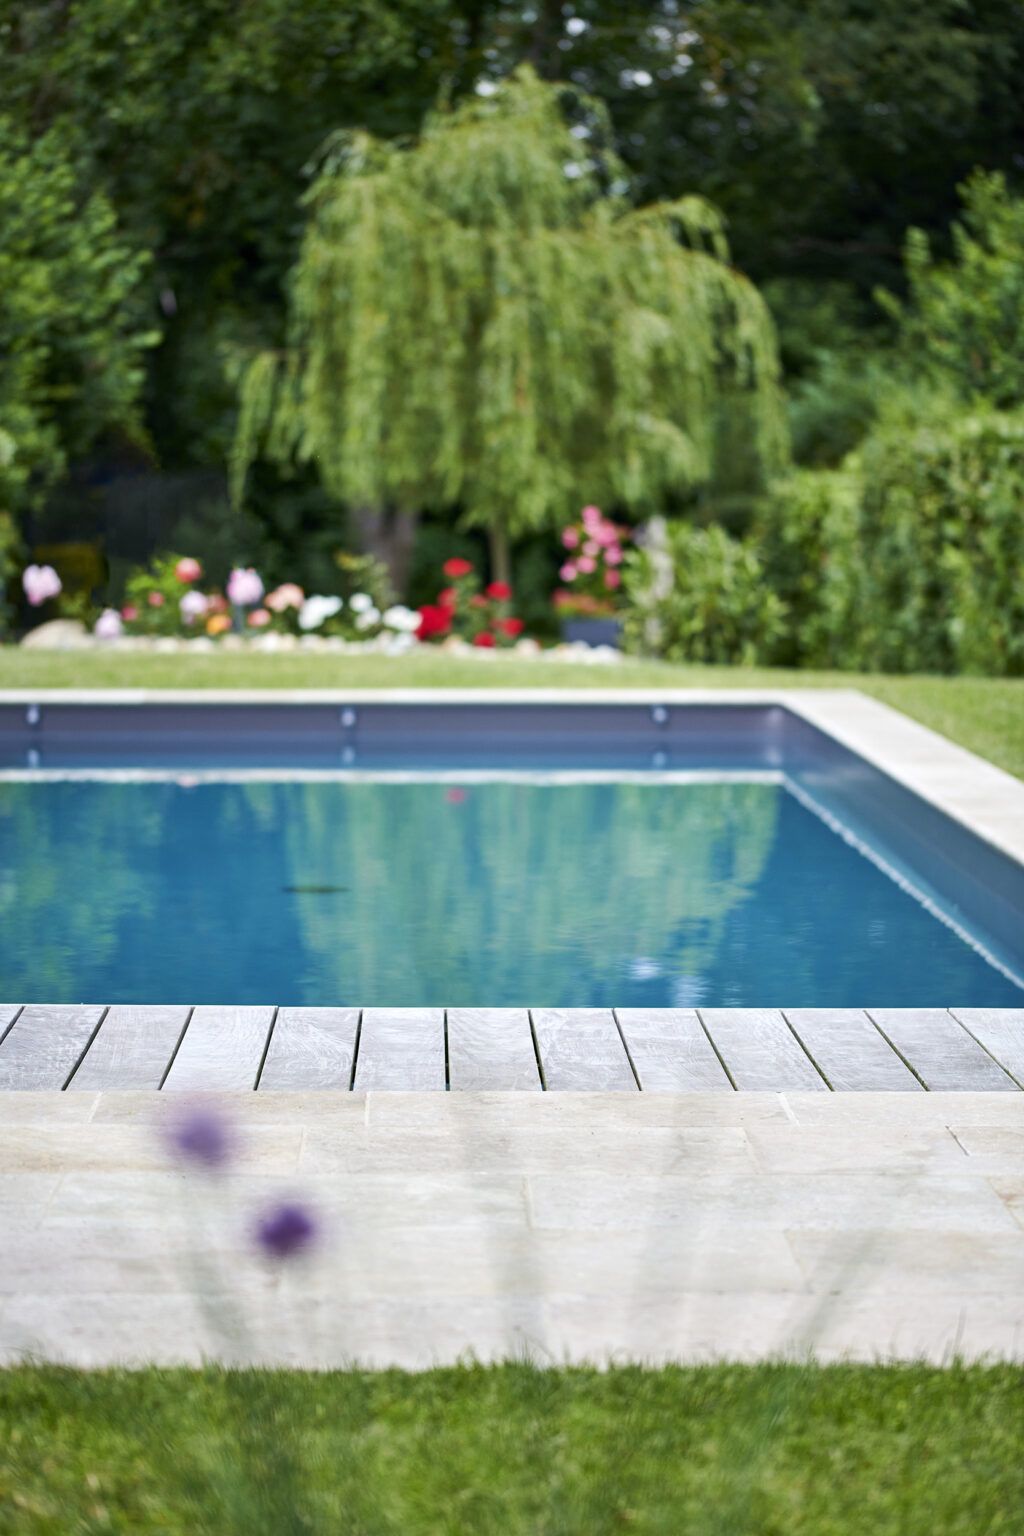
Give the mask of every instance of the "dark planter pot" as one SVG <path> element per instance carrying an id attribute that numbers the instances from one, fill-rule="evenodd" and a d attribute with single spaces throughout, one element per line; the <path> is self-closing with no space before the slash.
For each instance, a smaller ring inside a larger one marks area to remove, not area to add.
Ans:
<path id="1" fill-rule="evenodd" d="M 569 643 L 582 642 L 590 646 L 609 646 L 616 649 L 621 648 L 622 625 L 621 620 L 615 617 L 582 617 L 564 618 L 562 624 L 563 639 Z"/>

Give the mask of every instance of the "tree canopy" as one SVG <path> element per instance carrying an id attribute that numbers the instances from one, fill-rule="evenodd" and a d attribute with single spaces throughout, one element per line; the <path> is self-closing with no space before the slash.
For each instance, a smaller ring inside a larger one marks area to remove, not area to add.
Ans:
<path id="1" fill-rule="evenodd" d="M 33 143 L 7 119 L 0 116 L 0 512 L 17 510 L 44 493 L 59 477 L 71 455 L 87 450 L 104 429 L 141 432 L 138 398 L 144 380 L 144 351 L 159 339 L 147 325 L 141 287 L 147 259 L 118 231 L 113 207 L 101 193 L 84 194 L 77 167 L 56 128 Z"/>
<path id="2" fill-rule="evenodd" d="M 393 146 L 360 134 L 334 138 L 307 198 L 309 223 L 290 285 L 289 349 L 254 361 L 243 385 L 235 485 L 261 442 L 271 456 L 313 461 L 327 489 L 342 502 L 415 510 L 425 505 L 460 508 L 468 521 L 519 536 L 569 516 L 580 495 L 640 512 L 659 506 L 671 492 L 708 481 L 715 467 L 717 405 L 724 394 L 747 415 L 750 433 L 766 465 L 778 460 L 782 439 L 774 324 L 756 289 L 730 266 L 721 220 L 707 203 L 692 197 L 633 209 L 604 115 L 593 101 L 544 82 L 526 67 L 495 91 L 432 114 L 415 144 Z"/>

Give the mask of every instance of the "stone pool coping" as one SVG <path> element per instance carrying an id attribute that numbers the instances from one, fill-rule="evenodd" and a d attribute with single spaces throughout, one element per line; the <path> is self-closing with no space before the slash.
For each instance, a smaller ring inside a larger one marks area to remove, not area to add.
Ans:
<path id="1" fill-rule="evenodd" d="M 559 689 L 535 688 L 247 689 L 9 689 L 0 691 L 0 705 L 78 705 L 131 706 L 167 704 L 207 705 L 256 704 L 262 705 L 463 704 L 646 705 L 780 705 L 843 745 L 1002 852 L 1024 865 L 1024 783 L 977 755 L 893 709 L 853 689 L 755 689 L 601 688 Z"/>

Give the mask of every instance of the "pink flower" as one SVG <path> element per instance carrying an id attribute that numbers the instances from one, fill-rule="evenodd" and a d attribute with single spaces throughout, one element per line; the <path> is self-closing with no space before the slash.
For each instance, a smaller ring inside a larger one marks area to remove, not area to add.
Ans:
<path id="1" fill-rule="evenodd" d="M 608 547 L 617 543 L 618 539 L 618 531 L 613 523 L 605 520 L 599 527 L 595 527 L 591 536 L 601 545 Z"/>
<path id="2" fill-rule="evenodd" d="M 572 582 L 576 579 L 577 573 L 577 566 L 570 562 L 566 562 L 560 569 L 559 574 L 561 580 L 567 582 Z"/>
<path id="3" fill-rule="evenodd" d="M 606 570 L 604 577 L 604 584 L 607 590 L 616 590 L 621 584 L 621 575 L 619 571 L 615 570 Z"/>
<path id="4" fill-rule="evenodd" d="M 189 584 L 199 579 L 202 574 L 202 568 L 199 562 L 191 557 L 184 557 L 177 562 L 175 569 L 175 574 L 178 581 L 184 584 Z"/>
<path id="5" fill-rule="evenodd" d="M 601 545 L 592 538 L 588 538 L 583 545 L 583 553 L 587 556 L 592 558 L 597 556 L 600 552 Z"/>
<path id="6" fill-rule="evenodd" d="M 24 569 L 22 580 L 23 589 L 30 605 L 36 608 L 49 599 L 57 596 L 62 591 L 62 582 L 53 567 L 48 565 L 41 566 L 33 564 Z"/>
<path id="7" fill-rule="evenodd" d="M 94 626 L 94 635 L 100 639 L 116 639 L 121 635 L 123 627 L 122 618 L 115 609 L 107 608 L 101 612 Z"/>
<path id="8" fill-rule="evenodd" d="M 265 603 L 267 608 L 276 613 L 282 613 L 290 608 L 300 609 L 305 599 L 305 595 L 302 589 L 294 583 L 285 583 L 278 587 L 266 597 Z"/>
<path id="9" fill-rule="evenodd" d="M 586 574 L 591 574 L 596 568 L 596 562 L 594 558 L 588 555 L 582 555 L 577 562 L 577 567 L 580 572 Z"/>
<path id="10" fill-rule="evenodd" d="M 209 608 L 209 602 L 206 596 L 200 592 L 191 590 L 184 594 L 179 603 L 181 617 L 185 623 L 190 624 L 197 619 L 205 616 Z"/>
<path id="11" fill-rule="evenodd" d="M 606 549 L 604 558 L 607 565 L 612 566 L 617 566 L 621 564 L 623 556 L 621 548 L 617 545 L 612 545 Z"/>
<path id="12" fill-rule="evenodd" d="M 138 606 L 132 604 L 126 604 L 121 611 L 121 616 L 124 621 L 130 623 L 137 619 L 139 614 Z"/>
<path id="13" fill-rule="evenodd" d="M 583 508 L 581 516 L 585 526 L 588 532 L 601 526 L 602 520 L 602 515 L 600 509 L 592 504 Z"/>
<path id="14" fill-rule="evenodd" d="M 574 526 L 568 526 L 562 531 L 561 539 L 564 546 L 568 549 L 572 549 L 578 546 L 580 539 L 580 535 L 578 529 Z"/>
<path id="15" fill-rule="evenodd" d="M 263 583 L 254 568 L 233 568 L 230 574 L 227 585 L 227 595 L 231 603 L 241 607 L 257 604 L 263 596 L 264 590 Z"/>
<path id="16" fill-rule="evenodd" d="M 255 608 L 248 615 L 247 622 L 251 627 L 258 628 L 263 628 L 270 624 L 271 620 L 271 614 L 264 608 Z"/>
<path id="17" fill-rule="evenodd" d="M 164 594 L 158 591 L 150 591 L 147 596 L 147 601 L 150 606 L 156 608 L 162 607 L 165 602 Z"/>

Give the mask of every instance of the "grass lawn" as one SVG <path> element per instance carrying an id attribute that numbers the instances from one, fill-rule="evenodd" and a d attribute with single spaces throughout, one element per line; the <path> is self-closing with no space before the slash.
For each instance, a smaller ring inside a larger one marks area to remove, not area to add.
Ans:
<path id="1" fill-rule="evenodd" d="M 421 1373 L 249 1373 L 165 1371 L 82 1373 L 33 1366 L 0 1372 L 0 1532 L 252 1533 L 335 1532 L 350 1536 L 491 1533 L 495 1536 L 598 1536 L 625 1531 L 681 1536 L 983 1536 L 1021 1532 L 1024 1518 L 1024 1373 L 1013 1367 L 710 1366 L 701 1368 L 540 1370 L 514 1364 Z"/>
<path id="2" fill-rule="evenodd" d="M 0 647 L 0 687 L 283 688 L 322 687 L 364 688 L 438 686 L 463 687 L 757 687 L 776 686 L 857 688 L 902 711 L 1020 777 L 1024 777 L 1024 680 L 880 675 L 687 666 L 634 661 L 618 667 L 523 662 L 507 656 L 458 659 L 437 650 L 402 658 L 305 654 L 167 654 L 29 652 Z"/>

